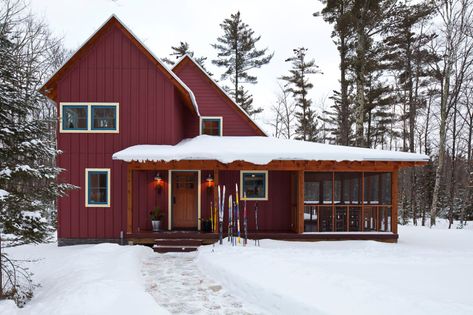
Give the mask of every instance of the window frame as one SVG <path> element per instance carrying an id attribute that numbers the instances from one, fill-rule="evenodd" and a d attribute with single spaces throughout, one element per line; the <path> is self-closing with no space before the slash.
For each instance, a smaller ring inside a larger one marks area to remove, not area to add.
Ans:
<path id="1" fill-rule="evenodd" d="M 203 130 L 203 124 L 204 120 L 217 120 L 219 121 L 220 129 L 219 136 L 223 136 L 223 117 L 221 116 L 201 116 L 199 120 L 199 135 L 204 135 L 202 134 Z"/>
<path id="2" fill-rule="evenodd" d="M 97 131 L 116 131 L 118 126 L 117 123 L 117 106 L 113 105 L 91 105 L 90 108 L 91 112 L 90 129 L 90 130 Z M 113 109 L 115 110 L 115 128 L 95 128 L 94 125 L 94 118 L 95 118 L 94 114 L 94 110 L 98 108 Z"/>
<path id="3" fill-rule="evenodd" d="M 86 168 L 85 171 L 85 207 L 110 207 L 111 205 L 111 169 L 109 168 Z M 90 173 L 94 173 L 92 172 L 102 173 L 106 173 L 107 175 L 107 202 L 105 203 L 91 203 L 89 199 L 90 191 L 89 183 Z"/>
<path id="4" fill-rule="evenodd" d="M 241 170 L 240 173 L 240 200 L 255 201 L 267 201 L 269 198 L 268 190 L 269 182 L 269 175 L 267 170 L 262 171 L 260 170 Z M 264 174 L 265 182 L 265 192 L 264 197 L 259 198 L 245 197 L 244 194 L 245 189 L 244 188 L 243 182 L 244 174 L 249 174 L 247 173 L 253 174 L 251 173 L 258 174 Z"/>
<path id="5" fill-rule="evenodd" d="M 59 132 L 62 133 L 119 133 L 119 117 L 120 107 L 118 102 L 61 102 L 59 105 Z M 87 107 L 87 129 L 70 129 L 64 128 L 64 107 Z M 115 129 L 110 128 L 110 129 L 93 128 L 93 115 L 92 111 L 94 107 L 98 107 L 100 106 L 109 107 L 107 108 L 115 107 Z"/>
<path id="6" fill-rule="evenodd" d="M 75 104 L 61 104 L 61 123 L 60 121 L 61 128 L 61 132 L 83 132 L 88 130 L 89 128 L 89 106 L 88 106 L 84 104 L 77 104 L 73 103 Z M 72 108 L 70 109 L 77 108 L 85 108 L 86 110 L 86 127 L 84 128 L 64 128 L 66 116 L 64 114 L 64 110 L 68 108 Z"/>

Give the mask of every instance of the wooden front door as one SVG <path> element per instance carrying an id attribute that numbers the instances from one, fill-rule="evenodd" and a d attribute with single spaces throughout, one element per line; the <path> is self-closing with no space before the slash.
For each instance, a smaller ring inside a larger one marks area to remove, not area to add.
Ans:
<path id="1" fill-rule="evenodd" d="M 198 214 L 197 203 L 197 195 L 198 191 L 197 178 L 197 172 L 172 172 L 172 201 L 173 229 L 197 229 L 197 218 Z"/>

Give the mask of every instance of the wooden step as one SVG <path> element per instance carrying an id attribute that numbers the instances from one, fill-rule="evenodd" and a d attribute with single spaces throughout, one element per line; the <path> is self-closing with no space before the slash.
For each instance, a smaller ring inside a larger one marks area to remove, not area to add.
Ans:
<path id="1" fill-rule="evenodd" d="M 160 253 L 179 252 L 192 252 L 197 250 L 199 246 L 188 246 L 190 245 L 184 246 L 164 245 L 154 245 L 153 248 L 154 252 Z"/>
<path id="2" fill-rule="evenodd" d="M 155 239 L 155 245 L 172 246 L 178 247 L 185 246 L 198 246 L 202 245 L 203 241 L 202 239 L 187 239 L 181 238 L 183 239 Z"/>

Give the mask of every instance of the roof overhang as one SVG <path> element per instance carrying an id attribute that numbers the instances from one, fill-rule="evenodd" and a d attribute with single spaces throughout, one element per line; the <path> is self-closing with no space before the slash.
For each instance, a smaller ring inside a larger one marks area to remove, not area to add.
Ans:
<path id="1" fill-rule="evenodd" d="M 113 156 L 113 160 L 121 160 L 132 163 L 145 163 L 154 167 L 173 164 L 177 168 L 186 164 L 204 169 L 213 167 L 220 168 L 247 168 L 259 166 L 274 166 L 274 169 L 329 169 L 346 164 L 347 169 L 356 169 L 357 164 L 360 168 L 375 167 L 384 169 L 424 165 L 429 162 L 429 156 L 421 154 L 332 145 L 294 140 L 280 139 L 269 137 L 219 137 L 202 135 L 191 139 L 186 139 L 175 145 L 136 145 L 117 152 Z"/>

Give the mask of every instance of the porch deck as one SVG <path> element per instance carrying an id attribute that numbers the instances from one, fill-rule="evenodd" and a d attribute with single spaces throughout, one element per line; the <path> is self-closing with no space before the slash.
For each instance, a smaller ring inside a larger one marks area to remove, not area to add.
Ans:
<path id="1" fill-rule="evenodd" d="M 268 239 L 290 241 L 324 241 L 347 240 L 371 240 L 395 243 L 398 239 L 398 234 L 387 232 L 321 232 L 297 233 L 289 231 L 261 231 L 257 232 L 248 232 L 248 239 Z M 128 243 L 148 245 L 156 243 L 156 240 L 176 240 L 180 239 L 193 240 L 200 240 L 205 245 L 212 244 L 218 241 L 218 233 L 205 233 L 197 231 L 162 231 L 158 232 L 148 231 L 139 232 L 127 234 L 126 239 Z M 227 237 L 226 232 L 223 237 Z"/>

